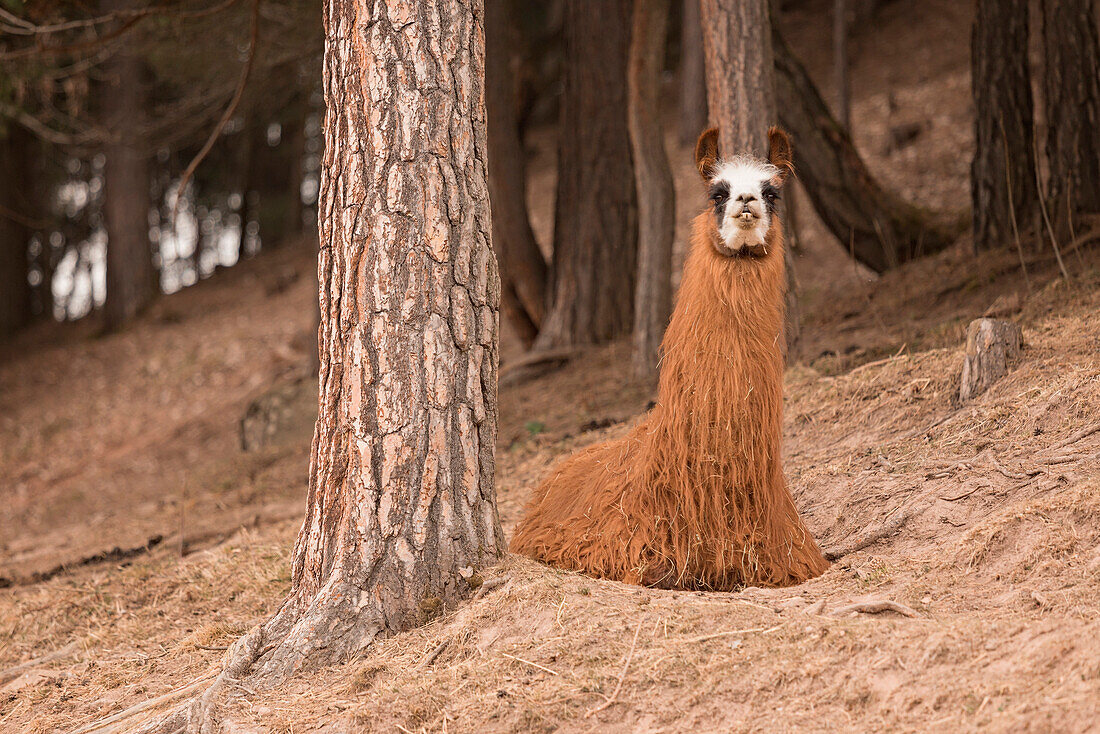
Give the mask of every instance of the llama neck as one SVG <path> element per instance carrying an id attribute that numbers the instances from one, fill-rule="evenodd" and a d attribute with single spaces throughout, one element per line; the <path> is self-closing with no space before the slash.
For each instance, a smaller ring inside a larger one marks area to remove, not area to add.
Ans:
<path id="1" fill-rule="evenodd" d="M 785 282 L 781 225 L 776 219 L 767 239 L 769 253 L 763 257 L 727 257 L 718 253 L 709 238 L 717 235 L 710 214 L 704 211 L 694 222 L 692 248 L 685 266 L 676 306 L 663 342 L 659 395 L 666 421 L 683 423 L 669 428 L 689 433 L 701 447 L 710 442 L 705 434 L 712 432 L 742 433 L 745 425 L 755 426 L 755 436 L 768 436 L 778 444 L 782 405 L 783 298 Z M 768 453 L 778 455 L 778 446 Z"/>

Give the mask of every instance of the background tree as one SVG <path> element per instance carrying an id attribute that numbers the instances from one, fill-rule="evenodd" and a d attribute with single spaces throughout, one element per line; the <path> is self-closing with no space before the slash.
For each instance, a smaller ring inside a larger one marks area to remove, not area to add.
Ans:
<path id="1" fill-rule="evenodd" d="M 972 84 L 975 106 L 975 151 L 971 168 L 974 244 L 976 250 L 1007 246 L 1013 239 L 1015 227 L 1034 226 L 1038 212 L 1033 137 L 1032 97 L 1028 61 L 1028 2 L 1024 0 L 978 0 L 972 36 Z"/>
<path id="2" fill-rule="evenodd" d="M 680 109 L 679 129 L 680 139 L 683 145 L 693 146 L 696 140 L 707 124 L 707 108 L 705 62 L 700 10 L 700 0 L 682 0 L 680 51 L 679 105 Z"/>
<path id="3" fill-rule="evenodd" d="M 1042 86 L 1047 124 L 1046 153 L 1049 169 L 1048 199 L 1047 208 L 1062 237 L 1074 231 L 1080 214 L 1100 212 L 1100 48 L 1093 0 L 1043 0 L 1041 6 L 1044 59 Z M 1020 20 L 1009 21 L 1001 16 L 1000 21 L 1011 25 L 1004 32 L 1014 34 L 1009 41 L 1020 42 Z M 1026 49 L 1026 24 L 1023 30 L 1024 45 L 1020 48 Z M 998 12 L 1005 13 L 1004 6 L 1012 3 L 1001 3 Z M 1006 84 L 1012 80 L 1001 78 Z"/>
<path id="4" fill-rule="evenodd" d="M 707 95 L 711 122 L 720 128 L 719 148 L 723 155 L 748 152 L 762 159 L 767 159 L 767 129 L 776 122 L 775 66 L 772 44 L 772 26 L 768 0 L 702 0 L 702 18 L 706 61 Z M 786 343 L 788 355 L 796 350 L 800 332 L 800 323 L 792 248 L 788 246 L 784 250 L 787 263 L 786 318 Z"/>
<path id="5" fill-rule="evenodd" d="M 146 74 L 141 61 L 129 48 L 133 36 L 124 34 L 104 68 L 104 83 L 99 97 L 107 140 L 104 146 L 104 221 L 108 238 L 106 276 L 107 282 L 104 315 L 106 328 L 115 328 L 143 312 L 159 290 L 149 237 L 149 214 L 151 207 L 151 177 L 144 121 L 148 104 Z M 134 9 L 130 0 L 100 0 L 100 10 L 103 14 Z"/>
<path id="6" fill-rule="evenodd" d="M 824 224 L 851 253 L 854 258 L 876 272 L 881 272 L 918 257 L 941 251 L 953 241 L 951 234 L 928 213 L 903 201 L 876 181 L 854 146 L 849 134 L 835 119 L 803 66 L 795 57 L 777 30 L 773 28 L 773 45 L 776 69 L 776 91 L 779 123 L 790 133 L 794 148 L 798 178 Z"/>
<path id="7" fill-rule="evenodd" d="M 0 131 L 0 337 L 11 334 L 27 325 L 32 319 L 32 293 L 28 275 L 29 269 L 28 252 L 35 215 L 28 200 L 30 165 L 29 157 L 37 151 L 32 137 L 17 125 L 8 121 Z"/>
<path id="8" fill-rule="evenodd" d="M 675 190 L 666 150 L 660 108 L 660 93 L 670 5 L 669 0 L 634 0 L 632 33 L 628 72 L 629 122 L 638 201 L 638 271 L 635 292 L 632 368 L 636 377 L 650 379 L 655 378 L 660 344 L 671 313 L 672 248 L 675 232 Z"/>
<path id="9" fill-rule="evenodd" d="M 508 0 L 485 0 L 486 51 L 485 88 L 488 129 L 490 198 L 492 203 L 493 241 L 501 266 L 501 309 L 527 347 L 534 341 L 545 317 L 548 268 L 531 229 L 526 202 L 526 165 L 518 118 L 517 81 L 512 65 L 517 64 L 515 23 Z"/>
<path id="10" fill-rule="evenodd" d="M 637 234 L 636 203 L 627 116 L 626 73 L 631 22 L 631 0 L 607 0 L 597 3 L 580 0 L 566 1 L 563 26 L 564 63 L 560 113 L 551 306 L 535 346 L 542 349 L 606 341 L 627 334 L 632 327 Z"/>

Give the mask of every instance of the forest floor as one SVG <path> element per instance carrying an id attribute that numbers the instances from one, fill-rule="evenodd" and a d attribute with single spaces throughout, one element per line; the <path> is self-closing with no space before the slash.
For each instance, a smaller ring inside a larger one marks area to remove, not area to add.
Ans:
<path id="1" fill-rule="evenodd" d="M 733 594 L 669 592 L 598 581 L 510 557 L 488 577 L 504 581 L 497 589 L 340 666 L 302 674 L 280 689 L 247 694 L 230 712 L 241 727 L 286 733 L 317 730 L 490 732 L 537 731 L 1100 731 L 1100 430 L 1100 253 L 1086 247 L 1068 255 L 1069 283 L 1042 251 L 1031 255 L 1028 289 L 1012 248 L 972 258 L 965 234 L 954 249 L 878 278 L 849 263 L 799 198 L 799 260 L 805 336 L 800 360 L 786 372 L 785 467 L 794 496 L 811 530 L 827 550 L 887 528 L 882 539 L 837 561 L 823 576 L 793 589 L 749 589 Z M 72 731 L 161 695 L 163 707 L 218 669 L 226 644 L 274 612 L 289 587 L 289 555 L 303 512 L 316 386 L 307 376 L 314 288 L 309 242 L 260 256 L 160 302 L 150 314 L 124 333 L 98 336 L 92 323 L 40 326 L 0 354 L 0 641 L 0 732 Z M 877 34 L 857 34 L 854 77 L 857 140 L 873 169 L 905 196 L 948 213 L 966 206 L 969 121 L 965 10 L 935 0 L 920 12 L 933 23 L 914 35 L 913 3 L 889 3 L 876 20 Z M 625 433 L 653 396 L 650 387 L 627 381 L 628 344 L 593 348 L 555 372 L 501 387 L 497 493 L 505 531 L 513 527 L 529 494 L 556 461 L 579 447 Z M 956 400 L 966 324 L 987 312 L 1012 319 L 1024 328 L 1024 354 L 989 392 L 962 406 Z M 546 242 L 552 213 L 553 137 L 536 134 L 530 198 L 536 233 Z M 669 143 L 677 173 L 680 248 L 688 219 L 702 198 L 686 148 Z M 261 445 L 242 450 L 240 422 L 256 398 L 271 409 Z M 789 36 L 817 72 L 824 53 L 806 18 L 793 17 Z M 913 615 L 845 611 L 868 599 L 896 602 Z M 890 129 L 911 119 L 928 121 L 917 137 L 898 148 Z M 928 37 L 943 39 L 939 54 L 921 45 Z M 518 354 L 505 334 L 504 363 Z M 132 727 L 155 708 L 118 722 Z"/>

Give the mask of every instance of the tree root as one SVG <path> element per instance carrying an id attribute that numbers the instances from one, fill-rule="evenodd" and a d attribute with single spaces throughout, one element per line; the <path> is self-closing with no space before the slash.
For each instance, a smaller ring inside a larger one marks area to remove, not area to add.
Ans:
<path id="1" fill-rule="evenodd" d="M 877 614 L 888 611 L 892 611 L 907 617 L 916 617 L 920 616 L 915 610 L 903 604 L 890 600 L 880 599 L 882 600 L 871 600 L 852 604 L 839 608 L 832 612 L 832 615 L 838 617 L 853 613 Z"/>

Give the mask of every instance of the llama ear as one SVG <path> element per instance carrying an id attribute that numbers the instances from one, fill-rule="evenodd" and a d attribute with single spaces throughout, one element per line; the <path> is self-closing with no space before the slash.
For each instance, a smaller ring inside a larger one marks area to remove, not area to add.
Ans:
<path id="1" fill-rule="evenodd" d="M 714 174 L 717 161 L 719 157 L 718 147 L 719 129 L 715 127 L 711 127 L 703 132 L 698 139 L 695 149 L 695 161 L 700 174 L 705 179 L 709 180 Z"/>
<path id="2" fill-rule="evenodd" d="M 768 129 L 769 149 L 769 162 L 778 168 L 781 181 L 786 179 L 787 175 L 793 175 L 794 171 L 792 149 L 788 134 L 778 127 L 774 126 Z"/>

